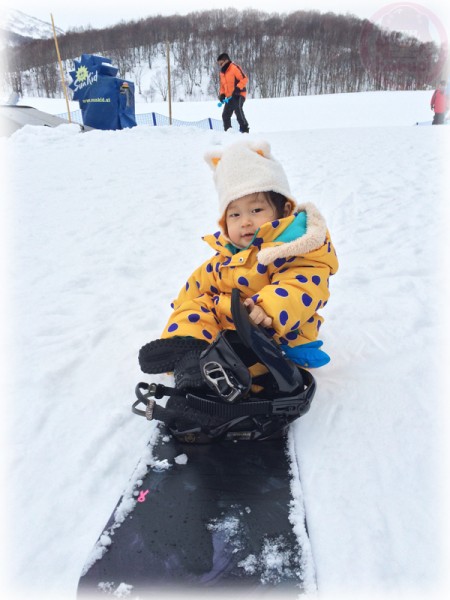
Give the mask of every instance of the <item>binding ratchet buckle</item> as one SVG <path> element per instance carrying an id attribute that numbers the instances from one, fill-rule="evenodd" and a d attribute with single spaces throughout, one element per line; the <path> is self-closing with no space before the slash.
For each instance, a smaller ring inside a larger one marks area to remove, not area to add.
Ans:
<path id="1" fill-rule="evenodd" d="M 231 403 L 235 402 L 246 390 L 246 386 L 242 386 L 232 375 L 227 373 L 223 366 L 219 363 L 215 361 L 211 361 L 203 365 L 203 373 L 207 382 L 219 395 L 224 401 Z"/>

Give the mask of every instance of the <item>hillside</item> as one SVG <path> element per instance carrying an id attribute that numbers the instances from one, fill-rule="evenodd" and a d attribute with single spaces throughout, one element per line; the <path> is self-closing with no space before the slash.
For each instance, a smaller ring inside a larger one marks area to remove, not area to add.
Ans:
<path id="1" fill-rule="evenodd" d="M 186 15 L 156 16 L 107 28 L 70 31 L 60 37 L 59 44 L 66 74 L 73 69 L 72 61 L 84 53 L 100 54 L 111 59 L 118 68 L 121 77 L 135 81 L 140 94 L 153 100 L 164 98 L 167 92 L 166 41 L 170 44 L 171 75 L 174 98 L 187 100 L 210 99 L 216 96 L 217 55 L 229 49 L 233 57 L 250 75 L 249 93 L 255 98 L 266 98 L 380 90 L 417 90 L 433 86 L 445 68 L 446 48 L 438 48 L 433 42 L 423 42 L 405 33 L 389 31 L 370 22 L 353 16 L 300 10 L 288 14 L 268 13 L 252 10 L 239 11 L 231 9 L 205 11 Z M 6 68 L 1 85 L 8 92 L 14 91 L 20 95 L 36 95 L 53 98 L 63 96 L 53 40 L 35 40 L 19 47 L 6 48 Z"/>
<path id="2" fill-rule="evenodd" d="M 46 22 L 14 9 L 0 11 L 0 38 L 4 44 L 12 46 L 19 46 L 28 43 L 34 39 L 39 40 L 53 37 L 53 31 L 51 23 Z M 64 31 L 56 26 L 57 35 L 64 35 Z"/>

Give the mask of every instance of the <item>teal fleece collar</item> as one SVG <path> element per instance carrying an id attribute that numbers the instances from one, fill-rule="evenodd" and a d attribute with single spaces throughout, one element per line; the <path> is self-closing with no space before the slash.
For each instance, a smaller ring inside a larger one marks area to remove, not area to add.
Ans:
<path id="1" fill-rule="evenodd" d="M 307 230 L 307 221 L 306 212 L 299 212 L 292 222 L 273 242 L 280 242 L 287 243 L 295 240 L 303 236 Z M 258 234 L 259 228 L 246 248 L 238 248 L 231 243 L 226 244 L 226 248 L 234 255 L 242 250 L 246 250 L 252 245 Z"/>

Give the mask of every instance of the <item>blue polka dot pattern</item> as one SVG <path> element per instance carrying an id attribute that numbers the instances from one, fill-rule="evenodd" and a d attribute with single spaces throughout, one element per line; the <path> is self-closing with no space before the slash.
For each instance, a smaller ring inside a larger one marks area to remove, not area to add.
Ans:
<path id="1" fill-rule="evenodd" d="M 280 312 L 279 317 L 280 323 L 284 326 L 287 322 L 289 318 L 288 312 L 284 310 Z"/>
<path id="2" fill-rule="evenodd" d="M 285 258 L 279 258 L 280 259 L 276 259 L 274 262 L 275 267 L 279 268 L 280 267 L 285 264 L 286 260 Z"/>
<path id="3" fill-rule="evenodd" d="M 280 222 L 278 221 L 280 220 L 276 220 L 272 222 L 272 226 L 275 230 L 278 227 Z"/>
<path id="4" fill-rule="evenodd" d="M 279 287 L 275 289 L 275 292 L 278 296 L 283 297 L 287 297 L 289 294 L 287 290 L 283 288 Z"/>
<path id="5" fill-rule="evenodd" d="M 295 330 L 299 328 L 300 324 L 300 321 L 297 321 L 291 328 L 291 330 Z"/>
<path id="6" fill-rule="evenodd" d="M 268 268 L 266 265 L 263 265 L 258 263 L 257 268 L 257 272 L 260 274 L 265 274 L 267 272 Z"/>
<path id="7" fill-rule="evenodd" d="M 291 341 L 295 340 L 298 336 L 298 332 L 290 332 L 286 334 L 286 338 Z"/>
<path id="8" fill-rule="evenodd" d="M 249 282 L 248 281 L 245 277 L 242 276 L 238 278 L 238 283 L 241 285 L 245 286 L 249 286 Z"/>
<path id="9" fill-rule="evenodd" d="M 203 306 L 202 306 L 199 308 L 203 311 L 201 312 L 208 313 L 210 312 L 209 309 Z"/>
<path id="10" fill-rule="evenodd" d="M 303 294 L 302 295 L 302 301 L 304 305 L 308 307 L 312 302 L 312 297 L 305 293 Z"/>
<path id="11" fill-rule="evenodd" d="M 219 293 L 219 290 L 214 286 L 210 286 L 210 289 L 212 293 L 217 294 Z"/>
<path id="12" fill-rule="evenodd" d="M 265 239 L 261 238 L 255 238 L 253 245 L 259 248 L 260 248 Z"/>
<path id="13" fill-rule="evenodd" d="M 311 280 L 317 287 L 320 284 L 321 280 L 320 276 L 316 275 L 314 275 Z"/>
<path id="14" fill-rule="evenodd" d="M 204 329 L 203 328 L 202 333 L 206 339 L 211 340 L 213 336 L 208 331 Z"/>
<path id="15" fill-rule="evenodd" d="M 177 325 L 179 324 L 174 323 L 172 324 L 168 327 L 168 332 L 172 332 L 177 330 L 179 326 Z"/>
<path id="16" fill-rule="evenodd" d="M 308 280 L 308 278 L 303 275 L 297 275 L 296 278 L 299 282 L 304 283 L 306 283 Z"/>
<path id="17" fill-rule="evenodd" d="M 189 287 L 189 282 L 186 282 L 185 288 L 187 292 L 188 291 L 190 286 Z"/>
<path id="18" fill-rule="evenodd" d="M 200 320 L 200 316 L 197 314 L 193 313 L 193 314 L 188 315 L 188 320 L 193 323 L 198 322 Z"/>
<path id="19" fill-rule="evenodd" d="M 252 296 L 252 300 L 256 303 L 259 297 L 259 294 L 256 294 Z"/>
<path id="20" fill-rule="evenodd" d="M 211 263 L 207 263 L 209 264 L 206 266 L 206 270 L 209 274 L 210 273 L 213 271 L 213 267 L 212 267 Z"/>

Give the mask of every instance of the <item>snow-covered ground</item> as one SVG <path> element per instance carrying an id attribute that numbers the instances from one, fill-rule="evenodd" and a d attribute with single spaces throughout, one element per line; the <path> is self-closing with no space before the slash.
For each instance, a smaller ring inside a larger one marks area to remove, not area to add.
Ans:
<path id="1" fill-rule="evenodd" d="M 140 380 L 168 381 L 168 376 L 146 378 L 139 370 L 136 353 L 144 343 L 159 336 L 170 312 L 170 302 L 193 269 L 211 253 L 200 237 L 217 229 L 217 202 L 210 171 L 202 156 L 211 145 L 234 141 L 241 134 L 206 131 L 193 128 L 136 128 L 124 131 L 79 133 L 75 124 L 52 129 L 28 126 L 0 142 L 7 159 L 3 200 L 4 338 L 1 360 L 8 386 L 2 407 L 7 477 L 2 487 L 5 580 L 1 587 L 7 598 L 75 598 L 77 581 L 83 565 L 147 443 L 153 427 L 130 412 L 134 386 Z M 447 393 L 448 349 L 445 344 L 448 225 L 446 218 L 449 127 L 413 127 L 414 122 L 431 120 L 428 92 L 376 93 L 248 101 L 245 106 L 252 137 L 265 138 L 284 165 L 297 200 L 314 202 L 325 216 L 340 260 L 340 271 L 331 281 L 331 298 L 323 313 L 322 340 L 333 362 L 315 372 L 319 388 L 309 413 L 293 424 L 292 459 L 299 462 L 320 597 L 438 598 L 447 588 L 448 530 Z M 173 117 L 188 120 L 221 115 L 214 102 L 176 104 Z M 22 102 L 57 114 L 65 110 L 65 102 L 27 98 Z M 146 105 L 137 110 L 163 112 L 164 106 Z"/>
<path id="2" fill-rule="evenodd" d="M 43 21 L 22 12 L 18 10 L 6 8 L 3 2 L 0 8 L 0 28 L 4 31 L 22 36 L 26 38 L 41 39 L 49 38 L 53 37 L 53 31 L 51 23 Z M 56 33 L 60 35 L 64 33 L 61 29 L 55 26 Z M 0 39 L 0 44 L 4 43 L 1 37 Z"/>

